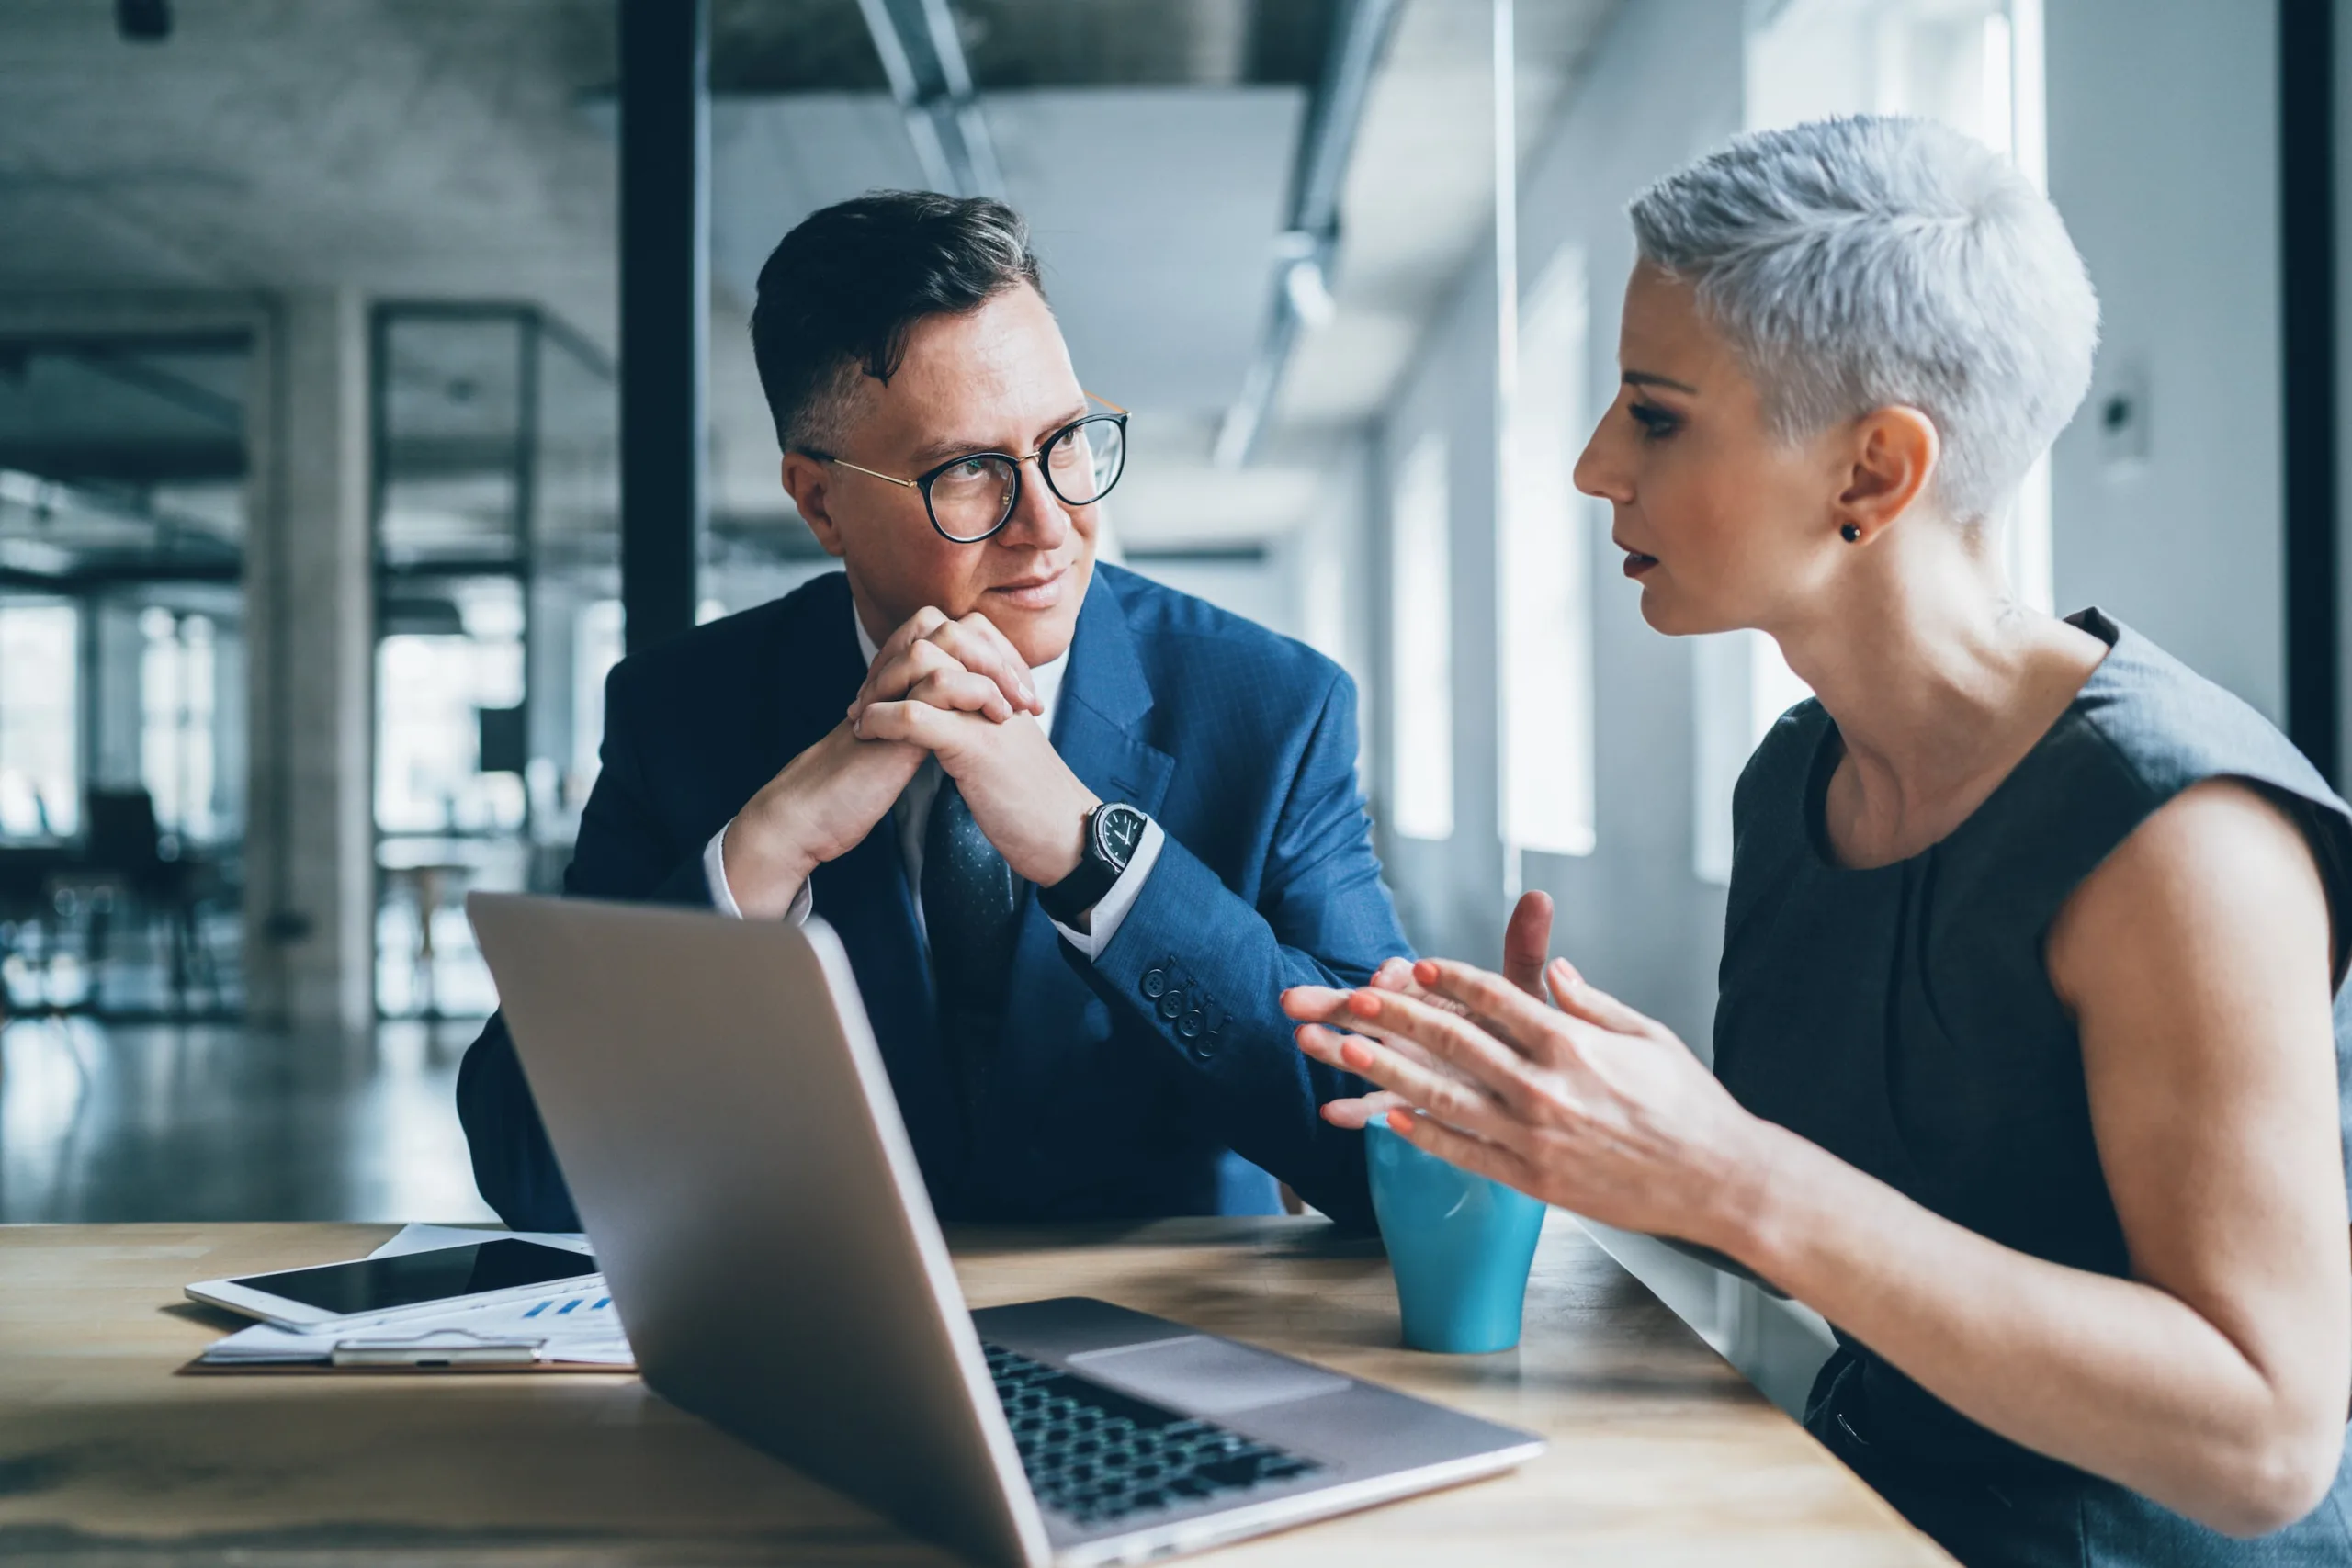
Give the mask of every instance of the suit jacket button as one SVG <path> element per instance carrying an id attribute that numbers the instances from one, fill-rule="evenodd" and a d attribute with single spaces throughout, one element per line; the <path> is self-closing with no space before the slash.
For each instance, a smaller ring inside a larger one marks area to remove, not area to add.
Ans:
<path id="1" fill-rule="evenodd" d="M 1172 1022 L 1183 1012 L 1185 996 L 1181 988 L 1166 990 L 1158 999 L 1157 1010 L 1163 1019 Z"/>
<path id="2" fill-rule="evenodd" d="M 1183 1012 L 1181 1019 L 1177 1021 L 1177 1032 L 1182 1038 L 1189 1042 L 1198 1040 L 1204 1032 L 1205 1021 L 1204 1014 L 1198 1008 Z"/>
<path id="3" fill-rule="evenodd" d="M 1158 1000 L 1168 988 L 1168 980 L 1164 968 L 1154 967 L 1144 974 L 1140 982 L 1141 992 L 1148 998 Z"/>

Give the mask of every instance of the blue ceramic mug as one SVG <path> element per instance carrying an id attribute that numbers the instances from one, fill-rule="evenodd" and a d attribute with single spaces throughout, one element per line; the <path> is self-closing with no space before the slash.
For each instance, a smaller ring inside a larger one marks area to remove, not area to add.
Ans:
<path id="1" fill-rule="evenodd" d="M 1525 1291 L 1546 1207 L 1542 1201 L 1437 1158 L 1375 1122 L 1366 1127 L 1366 1153 L 1374 1206 L 1394 1273 L 1407 1348 L 1428 1351 L 1476 1354 L 1509 1349 L 1519 1343 Z"/>

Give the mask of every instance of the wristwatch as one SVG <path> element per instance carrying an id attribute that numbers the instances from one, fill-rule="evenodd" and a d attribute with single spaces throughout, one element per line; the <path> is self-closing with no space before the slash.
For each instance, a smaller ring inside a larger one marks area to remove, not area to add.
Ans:
<path id="1" fill-rule="evenodd" d="M 1128 865 L 1141 842 L 1149 819 L 1142 811 L 1129 805 L 1115 802 L 1100 805 L 1089 813 L 1083 824 L 1083 845 L 1079 865 L 1059 883 L 1038 889 L 1038 902 L 1050 918 L 1066 926 L 1077 926 L 1111 888 Z"/>

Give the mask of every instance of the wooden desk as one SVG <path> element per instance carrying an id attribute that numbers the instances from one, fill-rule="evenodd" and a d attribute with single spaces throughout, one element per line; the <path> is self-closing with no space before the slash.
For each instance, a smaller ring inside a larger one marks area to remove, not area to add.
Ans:
<path id="1" fill-rule="evenodd" d="M 706 1564 L 945 1562 L 944 1554 L 650 1395 L 632 1375 L 184 1377 L 174 1370 L 234 1322 L 182 1302 L 183 1282 L 361 1255 L 391 1228 L 351 1224 L 0 1227 L 0 1561 L 167 1563 Z M 1522 1349 L 1487 1358 L 1447 1358 L 1403 1352 L 1385 1261 L 1369 1243 L 1334 1243 L 1320 1220 L 1187 1220 L 1041 1233 L 968 1232 L 952 1238 L 972 1304 L 1088 1293 L 1311 1358 L 1473 1412 L 1547 1433 L 1554 1447 L 1521 1472 L 1225 1550 L 1221 1563 L 1338 1565 L 1560 1563 L 1926 1564 L 1949 1561 L 1749 1386 L 1567 1218 L 1554 1214 L 1536 1264 Z"/>

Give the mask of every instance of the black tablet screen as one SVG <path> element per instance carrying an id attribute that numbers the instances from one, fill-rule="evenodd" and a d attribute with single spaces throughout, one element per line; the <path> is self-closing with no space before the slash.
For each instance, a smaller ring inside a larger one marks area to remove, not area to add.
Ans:
<path id="1" fill-rule="evenodd" d="M 234 1284 L 340 1315 L 360 1315 L 442 1300 L 565 1280 L 599 1272 L 594 1258 L 511 1237 L 481 1243 L 240 1279 Z"/>

